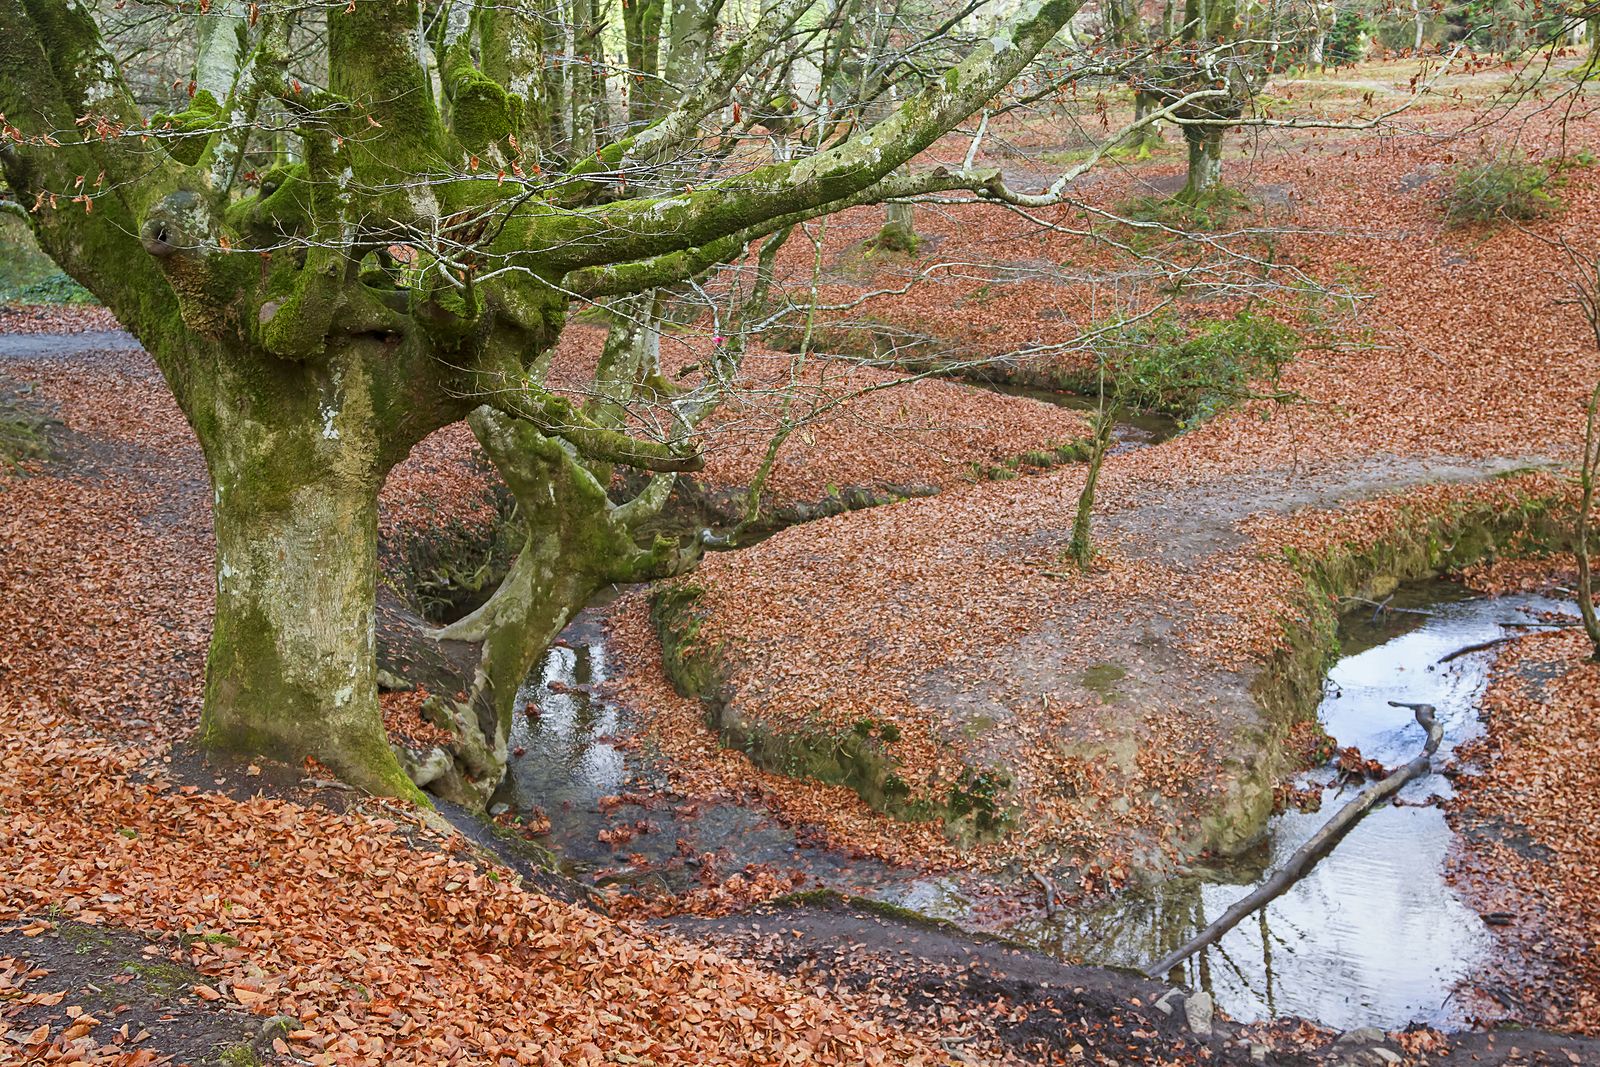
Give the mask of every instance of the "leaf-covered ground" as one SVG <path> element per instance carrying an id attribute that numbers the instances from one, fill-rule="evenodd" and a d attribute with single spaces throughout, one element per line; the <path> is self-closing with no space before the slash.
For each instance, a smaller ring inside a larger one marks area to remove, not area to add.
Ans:
<path id="1" fill-rule="evenodd" d="M 1460 754 L 1478 773 L 1466 775 L 1451 818 L 1464 835 L 1452 876 L 1478 911 L 1494 917 L 1493 931 L 1505 949 L 1472 984 L 1474 992 L 1514 1022 L 1600 1034 L 1600 837 L 1594 831 L 1600 816 L 1600 665 L 1593 661 L 1594 647 L 1580 627 L 1568 627 L 1519 637 L 1498 652 L 1483 704 L 1487 733 Z M 1576 580 L 1570 556 L 1472 575 L 1474 584 L 1491 591 L 1571 589 Z"/>
<path id="2" fill-rule="evenodd" d="M 1229 177 L 1269 205 L 1275 261 L 1362 293 L 1353 313 L 1280 295 L 1262 306 L 1299 329 L 1310 344 L 1284 377 L 1301 401 L 1287 406 L 1255 401 L 1172 441 L 1109 461 L 1097 507 L 1102 556 L 1091 574 L 1075 575 L 1061 561 L 1083 472 L 1070 467 L 794 527 L 739 555 L 714 558 L 691 580 L 704 621 L 695 642 L 715 656 L 738 715 L 781 732 L 845 735 L 865 720 L 893 723 L 900 737 L 885 746 L 916 793 L 937 800 L 966 768 L 1002 768 L 1012 776 L 1018 833 L 974 851 L 953 849 L 935 824 L 887 820 L 846 789 L 763 772 L 712 743 L 699 701 L 677 698 L 660 671 L 655 634 L 640 600 L 617 613 L 618 642 L 631 658 L 630 700 L 655 712 L 654 736 L 686 790 L 735 789 L 752 781 L 796 823 L 821 826 L 829 843 L 903 863 L 970 866 L 1016 858 L 1064 867 L 1086 893 L 1122 883 L 1138 867 L 1162 869 L 1200 845 L 1195 814 L 1241 797 L 1250 775 L 1231 760 L 1261 744 L 1262 717 L 1251 686 L 1283 648 L 1286 619 L 1298 616 L 1303 577 L 1288 557 L 1317 561 L 1423 536 L 1431 521 L 1470 509 L 1507 512 L 1566 493 L 1563 475 L 1531 470 L 1573 460 L 1583 406 L 1600 364 L 1549 240 L 1592 249 L 1600 236 L 1600 172 L 1565 170 L 1561 211 L 1530 227 L 1447 227 L 1438 204 L 1449 167 L 1484 150 L 1467 113 L 1446 107 L 1428 115 L 1431 136 L 1302 135 L 1228 166 Z M 939 338 L 945 350 L 973 351 L 1065 342 L 1095 318 L 1096 292 L 1063 276 L 1060 266 L 1100 254 L 1074 235 L 1048 234 L 993 207 L 952 207 L 919 213 L 919 231 L 932 239 L 921 268 L 942 260 L 993 263 L 992 277 L 934 281 L 868 309 L 873 316 Z M 830 223 L 834 298 L 894 279 L 851 258 L 882 217 L 863 211 Z M 1592 120 L 1573 116 L 1564 129 L 1531 107 L 1506 120 L 1533 157 L 1600 141 Z M 1160 161 L 1093 185 L 1085 199 L 1103 207 L 1169 183 L 1176 166 Z M 1185 315 L 1226 313 L 1240 302 L 1211 291 L 1183 306 Z M 1046 218 L 1064 228 L 1085 225 L 1082 214 L 1066 207 Z"/>
<path id="3" fill-rule="evenodd" d="M 1283 556 L 1369 543 L 1468 501 L 1506 503 L 1560 488 L 1547 473 L 1485 481 L 1482 471 L 1572 457 L 1578 407 L 1600 368 L 1539 232 L 1591 243 L 1600 224 L 1600 175 L 1572 172 L 1563 213 L 1534 230 L 1445 230 L 1437 212 L 1437 175 L 1469 142 L 1331 135 L 1282 145 L 1229 171 L 1311 233 L 1283 234 L 1273 253 L 1318 277 L 1350 276 L 1375 299 L 1322 335 L 1302 304 L 1273 309 L 1323 339 L 1287 375 L 1306 402 L 1280 409 L 1256 403 L 1167 444 L 1112 459 L 1101 487 L 1101 564 L 1087 576 L 1063 572 L 1059 560 L 1081 471 L 1061 468 L 1014 481 L 970 483 L 966 469 L 1077 435 L 1080 415 L 941 383 L 878 394 L 793 438 L 772 484 L 797 500 L 843 485 L 925 480 L 941 494 L 792 528 L 745 552 L 711 560 L 696 583 L 743 709 L 848 727 L 864 718 L 905 725 L 895 747 L 909 777 L 933 783 L 956 769 L 941 733 L 958 712 L 977 753 L 1017 773 L 1032 845 L 1059 859 L 1091 857 L 1078 872 L 1084 890 L 1117 885 L 1137 862 L 1157 866 L 1190 847 L 1181 813 L 1230 788 L 1221 753 L 1251 721 L 1250 674 L 1275 651 L 1300 580 Z M 139 353 L 79 352 L 68 359 L 9 360 L 0 370 L 63 423 L 55 460 L 0 482 L 0 601 L 9 623 L 0 680 L 0 1061 L 147 1063 L 235 1034 L 264 1053 L 311 1063 L 910 1063 L 1021 1055 L 996 1019 L 1027 1023 L 1017 1002 L 963 1002 L 946 1016 L 913 983 L 966 983 L 877 960 L 786 952 L 783 928 L 721 930 L 719 951 L 551 898 L 405 810 L 312 788 L 269 767 L 208 767 L 176 744 L 193 731 L 211 600 L 211 548 L 202 463 L 157 377 Z M 1586 751 L 1592 678 L 1550 637 L 1554 695 L 1543 704 L 1496 689 L 1495 768 L 1472 802 L 1518 822 L 1561 863 L 1487 859 L 1484 886 L 1538 885 L 1558 958 L 1573 986 L 1539 1022 L 1592 1027 L 1593 929 Z M 975 351 L 1065 340 L 1102 306 L 1058 268 L 1093 251 L 990 207 L 921 214 L 933 255 L 1027 268 L 914 290 L 891 305 L 904 322 Z M 1016 842 L 958 854 L 932 827 L 887 821 L 845 791 L 756 772 L 742 755 L 718 751 L 699 706 L 666 687 L 641 599 L 617 612 L 632 696 L 655 715 L 655 737 L 686 791 L 740 793 L 754 781 L 789 819 L 849 848 L 916 863 L 1000 862 Z M 488 516 L 492 499 L 459 429 L 423 445 L 385 493 L 385 539 Z M 1066 993 L 1036 1023 L 1065 1062 L 1182 1062 L 1190 1054 L 1144 1031 L 1145 1010 L 1107 1038 Z M 716 437 L 711 476 L 735 487 L 750 475 L 771 426 L 773 397 L 760 384 L 788 374 L 787 355 L 759 353 L 747 399 Z M 179 984 L 163 1003 L 121 964 L 102 975 L 37 962 L 40 947 L 103 926 Z M 1526 1043 L 1462 1042 L 1462 1062 L 1585 1062 L 1533 1035 Z M 845 293 L 881 269 L 843 263 L 880 219 L 865 211 L 830 225 Z M 882 381 L 881 372 L 808 362 L 818 398 Z M 1170 181 L 1174 166 L 1162 162 L 1092 187 L 1103 203 Z M 1285 1036 L 1281 1063 L 1328 1057 L 1324 1035 Z M 1415 1034 L 1396 1044 L 1416 1062 L 1443 1062 L 1447 1043 Z M 41 332 L 53 322 L 28 311 L 3 319 L 7 332 Z M 1251 1049 L 1219 1043 L 1200 1056 L 1247 1063 Z M 663 358 L 674 371 L 698 358 L 692 339 Z M 1550 146 L 1554 131 L 1533 116 L 1526 144 Z M 68 328 L 107 327 L 86 310 Z M 574 362 L 595 339 L 573 332 Z"/>

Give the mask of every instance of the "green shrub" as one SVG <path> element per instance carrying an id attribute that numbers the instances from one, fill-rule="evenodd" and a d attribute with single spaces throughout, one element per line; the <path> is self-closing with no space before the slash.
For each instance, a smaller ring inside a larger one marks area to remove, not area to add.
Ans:
<path id="1" fill-rule="evenodd" d="M 1266 317 L 1243 311 L 1232 318 L 1207 322 L 1190 328 L 1168 315 L 1127 326 L 1111 335 L 1104 360 L 1120 404 L 1165 413 L 1191 428 L 1249 394 L 1251 381 L 1274 380 L 1299 349 L 1300 338 L 1291 328 Z"/>
<path id="2" fill-rule="evenodd" d="M 1181 192 L 1173 197 L 1140 196 L 1119 204 L 1116 211 L 1120 217 L 1137 222 L 1153 222 L 1174 230 L 1203 232 L 1219 230 L 1228 225 L 1235 214 L 1249 209 L 1248 198 L 1238 190 L 1219 184 L 1192 197 Z"/>
<path id="3" fill-rule="evenodd" d="M 1521 161 L 1508 156 L 1495 156 L 1460 166 L 1449 172 L 1449 186 L 1444 197 L 1445 216 L 1452 222 L 1494 221 L 1498 220 L 1527 221 L 1542 217 L 1559 204 L 1559 200 L 1550 192 L 1551 176 L 1549 168 L 1544 163 Z"/>

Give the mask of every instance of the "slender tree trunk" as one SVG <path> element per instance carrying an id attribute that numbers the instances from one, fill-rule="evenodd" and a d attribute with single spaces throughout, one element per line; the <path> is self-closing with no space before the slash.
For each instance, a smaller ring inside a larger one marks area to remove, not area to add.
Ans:
<path id="1" fill-rule="evenodd" d="M 629 92 L 629 122 L 636 127 L 646 126 L 658 116 L 664 96 L 658 76 L 660 69 L 660 30 L 663 18 L 664 0 L 621 0 L 628 66 L 632 83 Z"/>
<path id="2" fill-rule="evenodd" d="M 1188 150 L 1188 168 L 1186 185 L 1181 197 L 1191 202 L 1198 200 L 1220 184 L 1222 169 L 1222 130 L 1205 127 L 1190 126 L 1183 128 Z"/>
<path id="3" fill-rule="evenodd" d="M 1318 69 L 1326 69 L 1326 42 L 1329 31 L 1337 18 L 1336 5 L 1328 0 L 1313 0 L 1311 11 L 1313 20 L 1312 35 L 1308 45 L 1308 66 Z"/>
<path id="4" fill-rule="evenodd" d="M 1597 469 L 1600 465 L 1600 442 L 1597 438 L 1596 415 L 1600 405 L 1600 384 L 1591 393 L 1586 415 L 1584 453 L 1580 473 L 1580 500 L 1575 532 L 1574 546 L 1578 575 L 1577 601 L 1585 630 L 1594 648 L 1593 658 L 1600 662 L 1600 622 L 1594 606 L 1592 566 L 1588 543 Z"/>
<path id="5" fill-rule="evenodd" d="M 1094 419 L 1094 441 L 1084 487 L 1080 494 L 1068 553 L 1080 569 L 1087 569 L 1093 558 L 1092 535 L 1092 515 L 1097 484 L 1104 460 L 1109 451 L 1115 422 L 1114 413 L 1110 407 L 1101 406 Z"/>
<path id="6" fill-rule="evenodd" d="M 573 57 L 570 63 L 570 125 L 569 138 L 571 158 L 586 158 L 596 150 L 596 81 L 593 75 L 594 53 L 601 47 L 598 24 L 591 21 L 592 0 L 573 0 L 570 6 L 572 23 Z"/>
<path id="7" fill-rule="evenodd" d="M 1414 24 L 1414 38 L 1413 51 L 1419 54 L 1422 50 L 1425 36 L 1426 22 L 1425 10 L 1421 0 L 1412 0 L 1412 9 Z"/>

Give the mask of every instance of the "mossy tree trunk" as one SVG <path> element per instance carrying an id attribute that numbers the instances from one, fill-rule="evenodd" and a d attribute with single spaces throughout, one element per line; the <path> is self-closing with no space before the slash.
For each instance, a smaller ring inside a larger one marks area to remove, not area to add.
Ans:
<path id="1" fill-rule="evenodd" d="M 1115 410 L 1103 402 L 1092 422 L 1093 443 L 1084 484 L 1079 496 L 1067 555 L 1080 569 L 1087 570 L 1093 560 L 1092 525 L 1093 512 L 1098 482 L 1105 458 L 1109 453 L 1115 426 Z"/>
<path id="2" fill-rule="evenodd" d="M 1160 126 L 1155 122 L 1150 122 L 1139 127 L 1124 146 L 1142 159 L 1160 149 L 1164 142 Z M 1141 122 L 1148 115 L 1160 107 L 1159 94 L 1140 89 L 1134 93 L 1134 119 L 1136 123 Z"/>
<path id="3" fill-rule="evenodd" d="M 302 380 L 238 404 L 242 393 L 232 393 L 202 425 L 214 490 L 216 605 L 200 736 L 205 745 L 296 760 L 314 755 L 347 781 L 374 792 L 405 795 L 413 791 L 390 748 L 380 719 L 371 713 L 377 701 L 374 620 L 378 491 L 384 471 L 377 442 L 364 432 L 366 419 L 343 417 L 348 406 L 370 404 L 359 382 L 330 380 L 321 391 Z M 310 416 L 284 417 L 310 403 Z"/>
<path id="4" fill-rule="evenodd" d="M 1180 197 L 1187 202 L 1196 203 L 1221 183 L 1222 165 L 1223 131 L 1218 127 L 1190 125 L 1183 128 L 1188 155 L 1188 165 L 1186 183 Z"/>
<path id="5" fill-rule="evenodd" d="M 468 417 L 475 433 L 511 489 L 526 518 L 524 544 L 492 598 L 468 616 L 434 633 L 435 638 L 478 643 L 479 659 L 471 690 L 464 701 L 438 700 L 465 743 L 454 774 L 435 788 L 453 799 L 481 804 L 503 777 L 518 688 L 566 624 L 607 584 L 637 582 L 680 574 L 699 561 L 700 543 L 657 539 L 644 546 L 635 541 L 635 528 L 659 512 L 671 487 L 671 476 L 663 476 L 627 505 L 613 505 L 602 482 L 610 469 L 590 470 L 556 439 L 540 433 L 528 425 L 484 406 Z"/>

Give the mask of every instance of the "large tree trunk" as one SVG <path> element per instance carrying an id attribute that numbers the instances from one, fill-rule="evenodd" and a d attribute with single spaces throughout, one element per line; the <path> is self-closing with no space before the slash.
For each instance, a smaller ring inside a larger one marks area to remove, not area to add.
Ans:
<path id="1" fill-rule="evenodd" d="M 388 743 L 377 701 L 374 621 L 378 490 L 387 468 L 375 435 L 371 391 L 359 360 L 340 360 L 327 369 L 283 362 L 248 382 L 236 380 L 229 367 L 249 364 L 224 355 L 218 361 L 221 388 L 197 390 L 211 398 L 190 412 L 210 466 L 216 539 L 216 607 L 200 735 L 203 744 L 297 761 L 312 755 L 355 786 L 388 795 L 416 795 Z"/>

